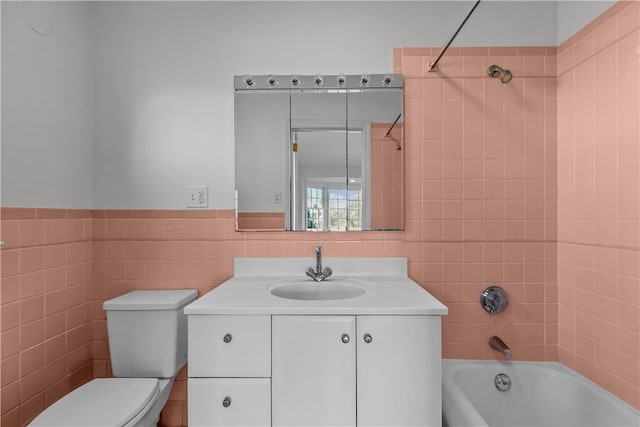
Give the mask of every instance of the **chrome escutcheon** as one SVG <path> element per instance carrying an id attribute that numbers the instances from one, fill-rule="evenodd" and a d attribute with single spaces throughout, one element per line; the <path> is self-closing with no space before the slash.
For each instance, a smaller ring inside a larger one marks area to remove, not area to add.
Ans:
<path id="1" fill-rule="evenodd" d="M 481 294 L 480 298 L 480 302 L 483 308 L 487 312 L 492 315 L 497 314 L 505 310 L 508 304 L 508 300 L 505 290 L 498 286 L 490 286 L 484 290 Z"/>

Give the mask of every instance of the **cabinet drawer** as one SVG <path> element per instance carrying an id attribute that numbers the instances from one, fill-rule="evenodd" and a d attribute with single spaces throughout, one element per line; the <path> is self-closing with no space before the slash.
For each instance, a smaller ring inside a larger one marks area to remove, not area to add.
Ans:
<path id="1" fill-rule="evenodd" d="M 271 377 L 271 321 L 270 316 L 198 315 L 189 315 L 188 320 L 188 343 L 189 377 Z"/>
<path id="2" fill-rule="evenodd" d="M 270 380 L 266 378 L 188 378 L 188 408 L 189 426 L 208 426 L 212 427 L 221 426 L 271 426 L 271 417 Z"/>

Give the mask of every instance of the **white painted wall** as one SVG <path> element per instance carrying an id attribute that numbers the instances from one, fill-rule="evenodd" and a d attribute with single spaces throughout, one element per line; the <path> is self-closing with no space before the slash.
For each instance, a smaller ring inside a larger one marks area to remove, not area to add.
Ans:
<path id="1" fill-rule="evenodd" d="M 443 45 L 469 9 L 473 1 L 346 2 L 143 2 L 46 3 L 47 12 L 40 17 L 52 30 L 50 36 L 38 37 L 24 22 L 20 3 L 2 2 L 2 206 L 94 207 L 99 208 L 185 208 L 186 186 L 209 185 L 210 208 L 234 208 L 233 74 L 383 73 L 391 71 L 393 47 Z M 559 6 L 547 1 L 484 1 L 459 35 L 454 46 L 557 45 Z"/>
<path id="2" fill-rule="evenodd" d="M 92 204 L 93 90 L 91 30 L 87 4 L 73 2 L 61 3 L 3 2 L 2 6 L 2 106 L 2 152 L 1 181 L 3 206 L 56 207 L 90 208 Z M 32 27 L 37 30 L 47 35 L 36 34 Z"/>
<path id="3" fill-rule="evenodd" d="M 403 46 L 437 46 L 444 45 L 473 2 L 443 2 L 172 2 L 150 3 L 113 2 L 96 4 L 93 8 L 96 34 L 96 75 L 94 193 L 96 208 L 184 208 L 184 189 L 190 185 L 209 185 L 210 208 L 232 208 L 234 195 L 233 118 L 233 75 L 251 74 L 373 73 L 390 72 L 392 67 L 392 48 Z M 456 45 L 555 45 L 555 5 L 547 2 L 487 2 L 479 7 L 468 27 L 460 33 Z"/>
<path id="4" fill-rule="evenodd" d="M 561 44 L 587 24 L 606 10 L 616 3 L 616 0 L 578 0 L 566 1 L 558 1 L 557 17 L 558 27 L 557 45 Z"/>

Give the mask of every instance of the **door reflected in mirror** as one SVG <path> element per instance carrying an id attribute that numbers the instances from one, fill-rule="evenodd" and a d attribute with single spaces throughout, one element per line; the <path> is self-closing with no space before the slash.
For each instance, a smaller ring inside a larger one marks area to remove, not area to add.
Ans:
<path id="1" fill-rule="evenodd" d="M 246 85 L 247 78 L 236 77 L 235 110 L 235 129 L 237 230 L 355 231 L 366 230 L 402 230 L 404 216 L 403 185 L 403 117 L 402 76 L 369 76 L 369 86 L 361 86 L 361 76 L 325 76 L 319 88 L 313 76 L 301 76 L 296 86 L 285 76 L 278 76 L 278 86 L 259 77 L 251 77 L 252 86 Z M 344 77 L 344 83 L 340 84 L 337 77 Z"/>
<path id="2" fill-rule="evenodd" d="M 317 128 L 313 129 L 293 127 L 293 139 L 297 145 L 292 157 L 292 167 L 293 171 L 292 192 L 297 195 L 294 204 L 294 230 L 331 231 L 365 230 L 370 228 L 370 222 L 362 216 L 369 211 L 367 204 L 368 198 L 363 196 L 363 188 L 368 189 L 368 183 L 363 183 L 362 170 L 366 167 L 363 149 L 364 130 L 351 130 L 347 133 L 344 128 L 339 130 Z"/>

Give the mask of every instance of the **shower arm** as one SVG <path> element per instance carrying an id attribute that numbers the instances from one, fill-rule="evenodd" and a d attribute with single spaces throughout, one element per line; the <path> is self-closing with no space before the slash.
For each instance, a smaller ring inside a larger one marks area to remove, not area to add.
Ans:
<path id="1" fill-rule="evenodd" d="M 434 61 L 428 63 L 428 67 L 427 72 L 434 72 L 438 70 L 437 65 L 440 60 L 457 36 L 472 14 L 479 4 L 481 0 L 476 0 L 476 1 L 460 25 L 446 44 L 440 51 L 438 55 Z"/>

